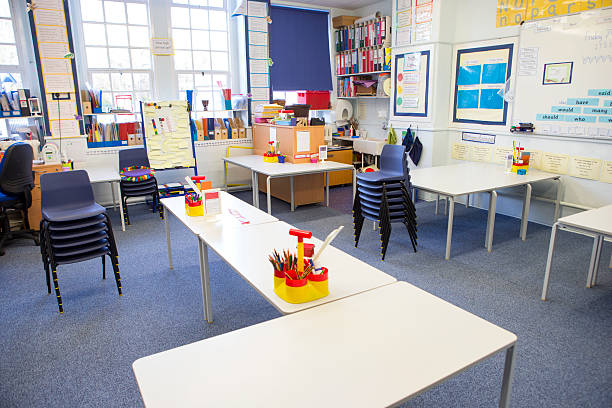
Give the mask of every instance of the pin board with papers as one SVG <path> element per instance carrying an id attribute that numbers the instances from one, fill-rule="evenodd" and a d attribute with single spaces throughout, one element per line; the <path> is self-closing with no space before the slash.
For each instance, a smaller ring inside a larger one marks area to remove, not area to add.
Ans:
<path id="1" fill-rule="evenodd" d="M 573 137 L 581 139 L 597 139 L 612 140 L 612 80 L 610 76 L 612 69 L 612 9 L 598 9 L 570 15 L 528 22 L 521 26 L 516 81 L 516 94 L 513 111 L 513 124 L 529 122 L 535 124 L 535 133 L 548 135 Z"/>
<path id="2" fill-rule="evenodd" d="M 163 102 L 142 102 L 143 124 L 147 154 L 152 168 L 157 169 L 195 167 L 194 148 L 190 128 L 189 113 L 186 101 L 165 101 Z"/>
<path id="3" fill-rule="evenodd" d="M 515 47 L 513 42 L 493 44 L 488 44 L 470 46 L 462 45 L 455 46 L 454 58 L 453 99 L 452 123 L 464 123 L 502 126 L 506 125 L 508 118 L 508 102 L 504 97 L 507 82 L 511 75 L 513 56 Z"/>
<path id="4" fill-rule="evenodd" d="M 418 51 L 395 54 L 394 73 L 393 115 L 397 117 L 429 117 L 429 115 L 430 69 L 431 49 L 426 49 Z"/>

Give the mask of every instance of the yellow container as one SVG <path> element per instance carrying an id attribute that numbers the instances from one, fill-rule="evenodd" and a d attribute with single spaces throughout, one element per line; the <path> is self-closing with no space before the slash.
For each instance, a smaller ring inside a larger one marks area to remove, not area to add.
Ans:
<path id="1" fill-rule="evenodd" d="M 202 204 L 195 206 L 191 206 L 187 205 L 186 208 L 187 215 L 192 217 L 197 216 L 203 216 L 203 204 Z"/>
<path id="2" fill-rule="evenodd" d="M 529 165 L 517 165 L 513 164 L 512 168 L 512 172 L 514 173 L 518 173 L 516 172 L 521 169 L 525 169 L 527 174 L 529 170 Z"/>
<path id="3" fill-rule="evenodd" d="M 278 156 L 264 156 L 264 162 L 269 163 L 278 163 Z"/>
<path id="4" fill-rule="evenodd" d="M 281 298 L 289 303 L 296 304 L 306 303 L 318 299 L 325 297 L 329 294 L 328 286 L 327 269 L 324 269 L 323 275 L 309 275 L 308 278 L 300 280 L 293 280 L 285 277 L 284 279 L 280 278 L 276 270 L 274 280 L 275 284 L 274 289 L 275 293 Z"/>
<path id="5" fill-rule="evenodd" d="M 274 287 L 275 291 L 279 286 L 284 286 L 285 282 L 285 276 L 284 272 L 276 270 L 274 272 Z"/>

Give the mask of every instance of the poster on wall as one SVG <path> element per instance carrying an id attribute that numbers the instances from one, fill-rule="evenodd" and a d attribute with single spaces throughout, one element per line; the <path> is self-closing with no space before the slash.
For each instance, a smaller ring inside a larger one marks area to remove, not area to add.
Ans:
<path id="1" fill-rule="evenodd" d="M 457 49 L 454 95 L 453 122 L 482 124 L 487 125 L 506 125 L 508 104 L 502 97 L 506 81 L 510 76 L 512 65 L 513 44 L 499 45 L 475 48 Z"/>
<path id="2" fill-rule="evenodd" d="M 266 1 L 254 0 L 248 0 L 246 3 L 246 26 L 247 30 L 246 34 L 248 46 L 248 76 L 249 80 L 248 85 L 251 96 L 250 105 L 250 111 L 252 115 L 260 105 L 264 105 L 269 103 L 271 94 L 269 50 L 269 38 L 268 25 L 269 21 L 268 12 L 268 5 Z"/>
<path id="3" fill-rule="evenodd" d="M 412 0 L 397 0 L 396 7 L 396 15 L 395 28 L 396 26 L 395 41 L 397 46 L 408 45 L 411 43 L 412 17 Z"/>
<path id="4" fill-rule="evenodd" d="M 424 50 L 422 51 L 412 52 L 396 55 L 395 60 L 394 114 L 396 116 L 409 116 L 426 117 L 428 113 L 430 50 Z"/>

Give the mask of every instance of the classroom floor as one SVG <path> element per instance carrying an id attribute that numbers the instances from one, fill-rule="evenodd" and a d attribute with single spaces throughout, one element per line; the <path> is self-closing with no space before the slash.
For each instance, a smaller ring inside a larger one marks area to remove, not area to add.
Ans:
<path id="1" fill-rule="evenodd" d="M 121 233 L 118 213 L 110 211 L 118 244 L 124 296 L 119 297 L 108 266 L 108 279 L 101 280 L 101 261 L 59 267 L 59 282 L 65 309 L 64 315 L 59 315 L 55 297 L 47 294 L 39 249 L 30 241 L 14 241 L 0 260 L 0 406 L 5 407 L 40 406 L 139 406 L 143 405 L 131 367 L 134 359 L 278 317 L 279 313 L 212 252 L 210 256 L 214 324 L 204 324 L 196 239 L 174 218 L 171 223 L 175 270 L 168 270 L 163 222 L 141 205 L 130 209 L 132 225 Z M 518 339 L 512 401 L 514 407 L 608 407 L 612 398 L 612 270 L 608 270 L 611 246 L 605 243 L 598 286 L 592 289 L 584 288 L 593 239 L 565 232 L 559 232 L 548 302 L 539 301 L 550 235 L 549 227 L 530 223 L 527 242 L 518 239 L 520 221 L 497 214 L 493 252 L 489 254 L 484 247 L 486 211 L 456 206 L 451 261 L 443 260 L 447 218 L 434 215 L 433 203 L 417 203 L 419 230 L 419 253 L 412 252 L 406 231 L 399 225 L 394 229 L 385 262 L 379 260 L 379 238 L 366 222 L 358 249 L 353 246 L 350 187 L 332 188 L 331 208 L 310 204 L 290 213 L 288 203 L 273 200 L 274 215 L 321 238 L 338 225 L 346 226 L 333 245 L 402 280 L 407 281 L 517 334 Z M 490 407 L 498 405 L 504 354 L 481 363 L 406 403 L 404 407 Z M 241 192 L 236 195 L 250 203 L 251 192 Z M 408 309 L 405 314 L 422 312 Z"/>

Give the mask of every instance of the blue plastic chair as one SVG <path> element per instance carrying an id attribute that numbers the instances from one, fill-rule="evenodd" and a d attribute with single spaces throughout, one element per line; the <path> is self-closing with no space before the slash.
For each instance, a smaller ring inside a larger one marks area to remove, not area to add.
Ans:
<path id="1" fill-rule="evenodd" d="M 57 269 L 58 265 L 80 262 L 100 257 L 102 261 L 102 275 L 105 280 L 105 257 L 110 256 L 119 295 L 123 294 L 118 264 L 118 254 L 110 220 L 104 208 L 95 202 L 92 188 L 86 171 L 80 170 L 65 172 L 42 174 L 41 179 L 41 206 L 42 216 L 40 236 L 41 244 L 41 254 L 46 274 L 48 294 L 52 292 L 50 275 L 52 275 L 60 313 L 63 313 L 63 305 L 57 277 Z"/>
<path id="2" fill-rule="evenodd" d="M 37 234 L 30 227 L 28 216 L 28 211 L 32 202 L 31 191 L 34 185 L 34 179 L 32 169 L 33 152 L 31 145 L 24 143 L 14 143 L 8 147 L 0 163 L 0 228 L 2 232 L 0 236 L 0 256 L 4 254 L 3 248 L 8 240 L 21 237 L 33 239 L 38 246 L 38 241 Z M 25 229 L 18 231 L 11 231 L 8 218 L 7 210 L 15 210 L 21 212 Z"/>
<path id="3" fill-rule="evenodd" d="M 159 211 L 160 217 L 163 218 L 157 182 L 156 178 L 153 176 L 147 180 L 131 182 L 131 181 L 121 180 L 120 184 L 121 196 L 124 212 L 124 218 L 127 224 L 131 225 L 127 203 L 127 198 L 135 197 L 152 196 L 152 201 L 153 211 Z M 119 170 L 133 166 L 146 167 L 150 167 L 150 163 L 148 159 L 147 153 L 144 148 L 131 148 L 119 150 Z"/>

